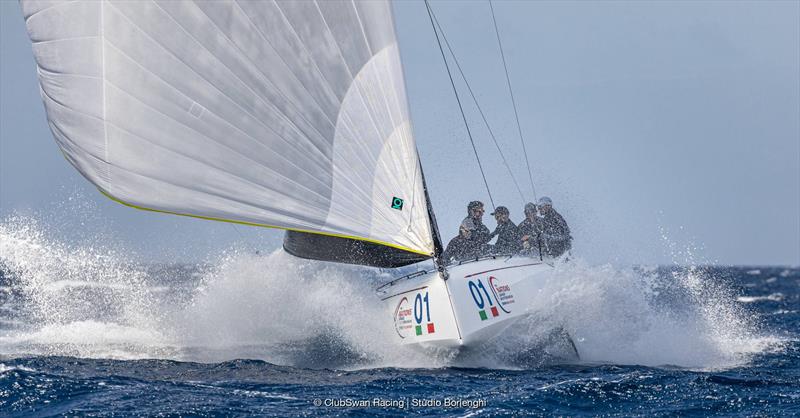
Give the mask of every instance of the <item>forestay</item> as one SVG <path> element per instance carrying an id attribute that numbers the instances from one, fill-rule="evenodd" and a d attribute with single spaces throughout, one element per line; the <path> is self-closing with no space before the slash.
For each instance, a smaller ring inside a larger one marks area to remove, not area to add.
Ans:
<path id="1" fill-rule="evenodd" d="M 135 208 L 327 235 L 350 242 L 347 251 L 377 251 L 382 254 L 376 262 L 365 259 L 339 260 L 337 254 L 322 254 L 330 240 L 310 240 L 303 234 L 287 234 L 286 249 L 299 256 L 386 266 L 406 264 L 429 257 L 434 251 L 420 167 L 409 119 L 403 76 L 390 6 L 387 1 L 82 1 L 66 2 L 23 0 L 22 5 L 38 68 L 41 91 L 52 132 L 68 161 L 110 198 Z"/>

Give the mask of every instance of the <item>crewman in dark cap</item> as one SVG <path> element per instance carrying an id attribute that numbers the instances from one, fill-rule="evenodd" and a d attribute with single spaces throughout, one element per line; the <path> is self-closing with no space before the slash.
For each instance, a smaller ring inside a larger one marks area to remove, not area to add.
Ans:
<path id="1" fill-rule="evenodd" d="M 553 207 L 552 200 L 548 197 L 541 197 L 538 202 L 538 208 L 540 217 L 542 248 L 543 253 L 552 257 L 558 257 L 571 249 L 571 244 L 572 240 L 571 233 L 566 221 Z"/>
<path id="2" fill-rule="evenodd" d="M 521 241 L 524 251 L 530 254 L 539 252 L 541 245 L 541 224 L 536 205 L 530 201 L 524 207 L 525 219 L 517 226 L 521 235 Z"/>
<path id="3" fill-rule="evenodd" d="M 478 257 L 481 245 L 471 239 L 475 229 L 474 223 L 471 218 L 467 218 L 461 223 L 459 230 L 459 235 L 452 239 L 448 244 L 443 254 L 443 259 L 447 262 L 460 261 Z"/>
<path id="4" fill-rule="evenodd" d="M 475 242 L 478 246 L 480 248 L 487 244 L 493 237 L 490 231 L 482 221 L 482 217 L 485 211 L 483 203 L 479 201 L 473 201 L 468 204 L 467 211 L 467 216 L 463 221 L 471 220 L 475 227 L 471 235 L 471 240 Z"/>
<path id="5" fill-rule="evenodd" d="M 492 232 L 491 237 L 497 236 L 498 238 L 492 251 L 496 254 L 517 254 L 522 248 L 521 234 L 518 228 L 510 219 L 510 214 L 508 209 L 504 206 L 498 206 L 492 214 L 495 218 L 497 222 L 497 226 L 494 232 Z"/>

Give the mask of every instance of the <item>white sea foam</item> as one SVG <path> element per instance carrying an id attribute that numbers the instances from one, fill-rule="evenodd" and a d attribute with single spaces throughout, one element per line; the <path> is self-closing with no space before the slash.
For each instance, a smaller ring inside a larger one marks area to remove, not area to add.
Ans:
<path id="1" fill-rule="evenodd" d="M 761 296 L 740 296 L 736 298 L 737 301 L 743 303 L 752 303 L 764 301 L 781 301 L 784 299 L 784 295 L 781 293 L 773 293 L 773 294 Z"/>
<path id="2" fill-rule="evenodd" d="M 762 351 L 768 342 L 756 333 L 756 325 L 750 314 L 736 305 L 730 291 L 705 275 L 702 270 L 690 268 L 673 272 L 668 280 L 654 273 L 646 274 L 636 270 L 616 268 L 610 265 L 591 266 L 576 260 L 559 266 L 547 287 L 532 304 L 542 311 L 542 316 L 558 322 L 574 339 L 583 361 L 649 365 L 671 365 L 701 368 L 726 367 L 742 363 L 750 354 Z"/>
<path id="3" fill-rule="evenodd" d="M 679 270 L 664 282 L 655 269 L 618 268 L 610 265 L 592 266 L 577 260 L 559 266 L 541 294 L 531 302 L 531 316 L 477 356 L 456 357 L 454 352 L 423 353 L 396 345 L 390 316 L 372 291 L 376 282 L 386 278 L 377 269 L 300 260 L 278 250 L 264 257 L 234 250 L 210 262 L 200 277 L 189 277 L 177 285 L 167 280 L 156 281 L 148 272 L 110 249 L 74 245 L 54 240 L 38 222 L 24 218 L 12 218 L 0 223 L 0 261 L 14 276 L 10 285 L 25 298 L 18 306 L 25 323 L 0 334 L 0 353 L 7 355 L 68 355 L 104 358 L 162 358 L 199 361 L 220 361 L 242 358 L 262 359 L 273 363 L 307 367 L 439 367 L 451 364 L 492 367 L 514 367 L 519 358 L 556 326 L 571 334 L 583 361 L 623 364 L 668 365 L 702 368 L 728 367 L 745 362 L 749 355 L 777 345 L 775 338 L 759 336 L 754 323 L 732 294 L 698 269 Z"/>
<path id="4" fill-rule="evenodd" d="M 17 370 L 30 372 L 34 372 L 37 370 L 22 366 L 8 366 L 2 363 L 0 363 L 0 376 L 1 376 L 6 373 L 15 371 Z"/>

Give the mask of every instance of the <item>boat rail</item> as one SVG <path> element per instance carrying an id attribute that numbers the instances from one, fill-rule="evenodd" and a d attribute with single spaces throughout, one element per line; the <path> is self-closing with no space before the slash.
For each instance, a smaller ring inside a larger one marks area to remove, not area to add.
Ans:
<path id="1" fill-rule="evenodd" d="M 387 290 L 392 287 L 397 283 L 424 275 L 428 274 L 430 272 L 427 270 L 419 270 L 419 271 L 402 276 L 398 278 L 392 280 L 376 288 L 375 291 L 381 293 L 386 293 Z"/>
<path id="2" fill-rule="evenodd" d="M 381 293 L 386 293 L 388 289 L 401 282 L 425 275 L 436 270 L 420 270 L 413 273 L 407 274 L 392 280 L 376 288 L 375 291 Z M 501 258 L 509 259 L 515 256 L 521 256 L 518 254 L 505 253 L 501 254 L 497 254 L 485 255 L 467 259 L 461 260 L 449 264 L 446 266 L 457 266 L 490 259 L 503 259 Z"/>

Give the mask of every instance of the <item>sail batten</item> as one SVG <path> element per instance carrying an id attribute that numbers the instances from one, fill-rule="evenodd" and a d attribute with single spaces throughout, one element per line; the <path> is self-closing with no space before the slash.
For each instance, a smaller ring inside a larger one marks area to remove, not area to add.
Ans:
<path id="1" fill-rule="evenodd" d="M 38 68 L 41 91 L 52 132 L 67 160 L 107 196 L 120 203 L 143 210 L 289 230 L 283 247 L 300 257 L 391 267 L 431 257 L 434 245 L 407 101 L 390 3 L 383 0 L 358 0 L 242 2 L 81 0 L 65 3 L 21 0 Z"/>

